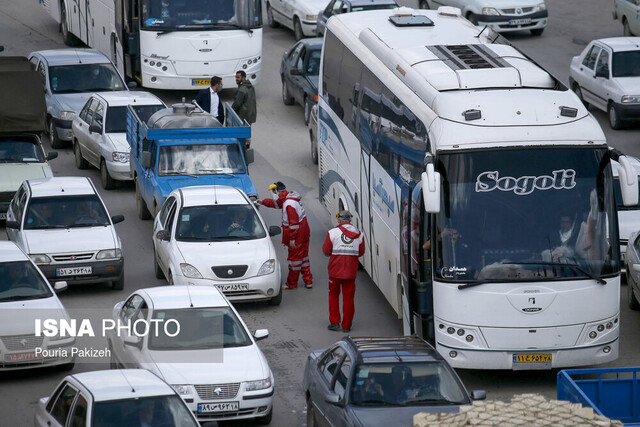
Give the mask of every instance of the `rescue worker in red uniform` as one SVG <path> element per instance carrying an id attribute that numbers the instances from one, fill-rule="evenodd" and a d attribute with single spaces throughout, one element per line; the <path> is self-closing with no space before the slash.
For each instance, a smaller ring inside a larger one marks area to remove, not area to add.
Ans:
<path id="1" fill-rule="evenodd" d="M 338 226 L 328 231 L 322 249 L 324 254 L 330 257 L 328 268 L 329 276 L 329 330 L 347 332 L 351 330 L 354 311 L 355 280 L 358 268 L 358 260 L 365 252 L 364 239 L 362 234 L 356 227 L 351 224 L 352 214 L 348 211 L 342 211 L 336 215 L 339 222 Z M 340 318 L 339 301 L 342 288 L 343 310 L 342 324 L 340 324 Z"/>
<path id="2" fill-rule="evenodd" d="M 299 201 L 301 197 L 296 191 L 288 192 L 285 185 L 279 181 L 268 187 L 278 198 L 257 200 L 256 203 L 270 208 L 282 209 L 282 226 L 283 230 L 282 239 L 282 244 L 288 248 L 288 266 L 289 270 L 286 285 L 286 289 L 296 289 L 300 272 L 302 272 L 303 280 L 307 289 L 312 288 L 313 277 L 310 270 L 309 251 L 309 244 L 310 232 L 304 208 Z"/>

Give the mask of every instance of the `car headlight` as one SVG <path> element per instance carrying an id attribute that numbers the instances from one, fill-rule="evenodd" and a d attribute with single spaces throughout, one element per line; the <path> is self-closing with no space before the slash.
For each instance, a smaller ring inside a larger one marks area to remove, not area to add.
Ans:
<path id="1" fill-rule="evenodd" d="M 306 16 L 306 20 L 313 20 L 313 21 L 317 20 L 317 15 L 307 14 Z"/>
<path id="2" fill-rule="evenodd" d="M 128 163 L 130 159 L 130 153 L 126 152 L 112 152 L 112 157 L 114 161 L 124 163 Z"/>
<path id="3" fill-rule="evenodd" d="M 190 264 L 186 263 L 181 263 L 180 265 L 182 272 L 185 277 L 192 278 L 202 279 L 203 278 L 199 271 L 195 267 Z"/>
<path id="4" fill-rule="evenodd" d="M 61 120 L 70 121 L 75 117 L 75 112 L 71 111 L 61 111 L 60 114 L 60 118 Z"/>
<path id="5" fill-rule="evenodd" d="M 482 8 L 482 14 L 485 15 L 500 15 L 500 14 L 497 9 L 488 7 L 484 7 L 486 8 Z"/>
<path id="6" fill-rule="evenodd" d="M 271 387 L 271 380 L 270 378 L 266 378 L 262 380 L 261 380 L 245 382 L 246 387 L 245 388 L 246 391 L 254 391 L 259 390 L 266 389 Z"/>
<path id="7" fill-rule="evenodd" d="M 640 95 L 626 95 L 622 97 L 622 103 L 640 103 Z"/>
<path id="8" fill-rule="evenodd" d="M 188 395 L 192 394 L 191 386 L 189 385 L 171 385 L 172 387 L 176 392 L 178 394 L 182 396 L 184 395 Z"/>
<path id="9" fill-rule="evenodd" d="M 115 259 L 120 258 L 122 257 L 122 253 L 120 249 L 116 248 L 114 249 L 102 250 L 98 252 L 97 256 L 96 254 L 96 259 L 100 260 L 109 259 Z"/>
<path id="10" fill-rule="evenodd" d="M 546 5 L 544 2 L 537 5 L 537 11 L 542 11 L 546 10 Z"/>
<path id="11" fill-rule="evenodd" d="M 33 262 L 37 264 L 48 264 L 52 261 L 51 260 L 46 254 L 31 254 L 30 256 Z"/>
<path id="12" fill-rule="evenodd" d="M 275 270 L 275 259 L 270 259 L 263 263 L 263 264 L 260 268 L 257 275 L 259 276 L 263 275 L 272 274 Z"/>

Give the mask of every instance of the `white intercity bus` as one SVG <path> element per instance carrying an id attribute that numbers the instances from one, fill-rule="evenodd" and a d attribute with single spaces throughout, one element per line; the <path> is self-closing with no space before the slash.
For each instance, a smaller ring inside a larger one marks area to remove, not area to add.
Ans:
<path id="1" fill-rule="evenodd" d="M 431 341 L 453 367 L 484 369 L 544 369 L 603 363 L 617 359 L 620 316 L 620 262 L 616 208 L 610 159 L 617 159 L 623 165 L 622 194 L 626 205 L 637 204 L 637 179 L 625 156 L 607 146 L 602 130 L 572 91 L 494 32 L 476 27 L 460 16 L 460 9 L 443 7 L 436 11 L 401 9 L 344 14 L 329 19 L 324 43 L 319 91 L 319 198 L 330 214 L 349 208 L 365 237 L 367 251 L 361 263 L 403 321 L 405 334 L 415 333 Z"/>
<path id="2" fill-rule="evenodd" d="M 79 41 L 102 52 L 112 60 L 122 74 L 148 88 L 159 89 L 200 89 L 207 86 L 212 75 L 221 76 L 226 87 L 235 87 L 235 72 L 243 69 L 253 84 L 260 80 L 262 47 L 262 19 L 261 0 L 227 0 L 219 2 L 202 0 L 40 0 L 45 9 L 60 24 L 65 44 L 78 45 Z"/>

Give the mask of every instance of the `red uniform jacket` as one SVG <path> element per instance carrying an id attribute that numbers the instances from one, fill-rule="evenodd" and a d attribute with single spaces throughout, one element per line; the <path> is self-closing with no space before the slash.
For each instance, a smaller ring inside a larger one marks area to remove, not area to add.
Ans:
<path id="1" fill-rule="evenodd" d="M 330 257 L 328 271 L 330 277 L 344 279 L 355 279 L 357 274 L 358 266 L 358 258 L 365 253 L 364 238 L 356 227 L 346 222 L 342 222 L 335 228 L 329 230 L 325 239 L 322 249 L 324 254 Z"/>
<path id="2" fill-rule="evenodd" d="M 277 200 L 269 199 L 263 199 L 262 204 L 267 207 L 276 209 L 280 208 L 283 210 L 282 217 L 283 217 L 282 224 L 283 231 L 282 242 L 287 247 L 290 241 L 294 241 L 298 247 L 299 246 L 309 242 L 310 232 L 304 208 L 300 203 L 301 196 L 295 191 L 289 192 L 285 190 Z"/>

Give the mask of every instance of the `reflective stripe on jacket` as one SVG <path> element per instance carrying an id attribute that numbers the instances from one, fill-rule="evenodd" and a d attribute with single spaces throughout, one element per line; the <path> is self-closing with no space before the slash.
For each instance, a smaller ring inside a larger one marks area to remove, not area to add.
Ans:
<path id="1" fill-rule="evenodd" d="M 358 258 L 365 253 L 364 238 L 357 228 L 349 223 L 341 223 L 335 228 L 329 230 L 322 248 L 325 255 L 330 256 L 328 271 L 330 277 L 345 279 L 355 279 L 357 274 L 358 266 Z"/>

